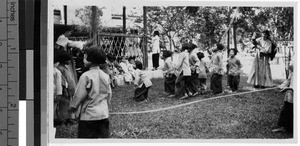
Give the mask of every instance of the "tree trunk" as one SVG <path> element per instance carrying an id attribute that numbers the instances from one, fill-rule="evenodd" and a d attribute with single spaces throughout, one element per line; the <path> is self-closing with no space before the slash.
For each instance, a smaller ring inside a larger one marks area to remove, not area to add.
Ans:
<path id="1" fill-rule="evenodd" d="M 144 26 L 143 25 L 144 29 L 144 34 L 143 38 L 144 36 L 143 43 L 143 63 L 145 68 L 148 68 L 148 53 L 147 42 L 148 44 L 147 35 L 147 18 L 146 14 L 147 12 L 147 8 L 145 5 L 143 8 L 143 20 L 144 24 L 143 22 Z"/>
<path id="2" fill-rule="evenodd" d="M 237 50 L 237 46 L 236 35 L 236 25 L 237 24 L 233 23 L 233 37 L 234 45 L 234 49 Z"/>
<path id="3" fill-rule="evenodd" d="M 94 37 L 96 33 L 97 27 L 97 22 L 96 18 L 97 12 L 97 7 L 96 6 L 92 6 L 91 8 L 92 12 L 91 17 L 91 27 L 92 37 Z"/>
<path id="4" fill-rule="evenodd" d="M 123 33 L 126 34 L 126 8 L 127 7 L 123 6 Z"/>
<path id="5" fill-rule="evenodd" d="M 64 5 L 64 25 L 67 25 L 67 5 Z"/>
<path id="6" fill-rule="evenodd" d="M 230 29 L 228 29 L 227 36 L 227 57 L 229 57 L 230 41 Z M 228 13 L 229 11 L 228 16 L 228 28 L 230 28 L 229 24 L 230 26 L 230 15 L 231 11 L 229 6 L 228 8 L 229 9 Z"/>

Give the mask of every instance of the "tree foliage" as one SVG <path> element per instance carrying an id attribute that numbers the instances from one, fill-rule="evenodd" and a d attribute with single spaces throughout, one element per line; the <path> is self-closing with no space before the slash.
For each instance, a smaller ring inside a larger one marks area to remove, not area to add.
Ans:
<path id="1" fill-rule="evenodd" d="M 91 30 L 92 23 L 91 18 L 92 20 L 92 6 L 85 6 L 82 8 L 76 9 L 75 12 L 75 16 L 79 18 L 88 29 Z M 104 14 L 103 13 L 102 9 L 105 7 L 101 7 L 103 8 L 95 7 L 97 8 L 96 20 L 98 23 L 100 28 L 101 25 L 100 17 Z"/>

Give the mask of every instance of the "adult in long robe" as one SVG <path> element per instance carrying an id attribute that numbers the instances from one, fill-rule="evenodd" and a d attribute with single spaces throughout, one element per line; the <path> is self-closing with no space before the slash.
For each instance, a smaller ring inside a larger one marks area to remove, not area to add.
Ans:
<path id="1" fill-rule="evenodd" d="M 273 86 L 273 82 L 272 77 L 270 65 L 270 58 L 268 54 L 269 53 L 271 53 L 271 49 L 272 43 L 270 37 L 270 33 L 268 30 L 264 30 L 262 34 L 262 37 L 255 39 L 254 39 L 257 44 L 255 48 L 255 59 L 254 57 L 252 68 L 249 74 L 248 78 L 247 83 L 251 84 L 256 88 L 260 88 L 271 87 Z"/>

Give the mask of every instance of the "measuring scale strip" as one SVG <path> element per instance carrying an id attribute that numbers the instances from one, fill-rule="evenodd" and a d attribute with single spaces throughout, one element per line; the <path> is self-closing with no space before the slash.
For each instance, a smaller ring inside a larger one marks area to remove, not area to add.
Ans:
<path id="1" fill-rule="evenodd" d="M 18 133 L 19 95 L 19 27 L 18 0 L 1 0 L 0 3 L 0 146 L 18 146 Z"/>

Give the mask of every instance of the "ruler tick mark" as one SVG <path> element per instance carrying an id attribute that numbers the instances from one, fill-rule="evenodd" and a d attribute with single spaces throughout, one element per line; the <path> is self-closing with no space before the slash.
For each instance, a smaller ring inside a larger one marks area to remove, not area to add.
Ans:
<path id="1" fill-rule="evenodd" d="M 19 52 L 8 52 L 8 54 L 19 54 Z"/>
<path id="2" fill-rule="evenodd" d="M 7 139 L 18 139 L 15 137 L 10 137 Z"/>

